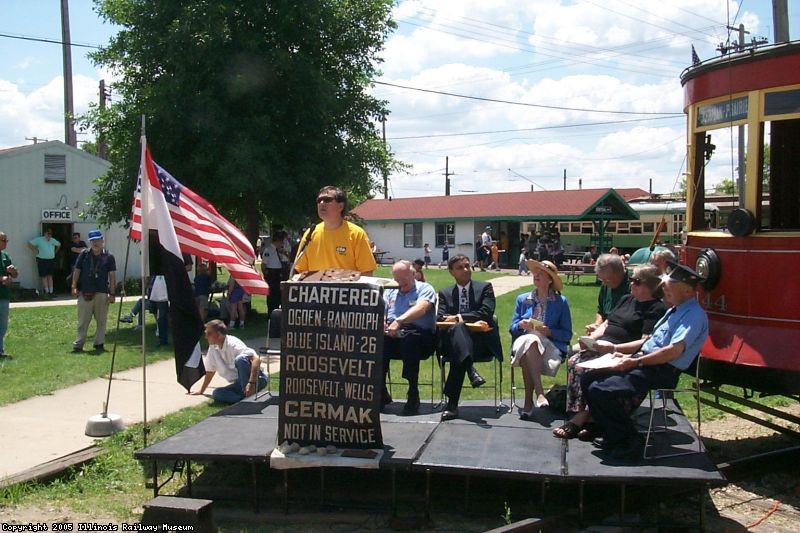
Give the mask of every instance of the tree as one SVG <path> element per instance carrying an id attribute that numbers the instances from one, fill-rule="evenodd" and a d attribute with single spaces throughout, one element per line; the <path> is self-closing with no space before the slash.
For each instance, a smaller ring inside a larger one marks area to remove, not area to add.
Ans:
<path id="1" fill-rule="evenodd" d="M 298 227 L 315 216 L 313 197 L 321 185 L 334 184 L 363 199 L 379 187 L 375 177 L 400 166 L 381 141 L 376 123 L 388 113 L 386 103 L 365 92 L 377 72 L 381 49 L 394 24 L 391 18 L 392 0 L 318 0 L 313 2 L 236 0 L 187 0 L 166 2 L 154 0 L 96 0 L 102 17 L 124 28 L 103 48 L 92 55 L 95 63 L 114 69 L 122 79 L 110 88 L 119 98 L 105 112 L 95 108 L 84 120 L 89 126 L 105 132 L 112 169 L 100 181 L 89 210 L 102 221 L 116 221 L 128 217 L 140 156 L 139 139 L 142 114 L 146 117 L 147 139 L 155 160 L 237 223 L 243 224 L 254 243 L 260 226 L 268 220 Z"/>
<path id="2" fill-rule="evenodd" d="M 734 181 L 730 178 L 723 178 L 719 183 L 715 185 L 715 193 L 722 194 L 731 195 L 735 194 L 735 185 Z"/>

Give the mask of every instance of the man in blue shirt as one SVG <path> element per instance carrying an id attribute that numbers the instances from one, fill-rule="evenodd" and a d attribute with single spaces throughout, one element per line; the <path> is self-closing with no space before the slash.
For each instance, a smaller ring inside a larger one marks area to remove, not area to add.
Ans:
<path id="1" fill-rule="evenodd" d="M 678 381 L 680 372 L 688 369 L 697 356 L 708 335 L 708 321 L 706 313 L 697 300 L 695 290 L 701 276 L 687 266 L 673 263 L 671 272 L 662 276 L 665 303 L 672 306 L 656 325 L 651 335 L 644 342 L 640 339 L 628 343 L 610 346 L 606 351 L 613 351 L 620 361 L 610 369 L 613 373 L 589 372 L 585 373 L 581 383 L 592 417 L 603 429 L 602 449 L 607 450 L 610 457 L 620 459 L 634 457 L 641 443 L 630 415 L 641 402 L 649 390 L 660 388 L 674 388 Z"/>
<path id="2" fill-rule="evenodd" d="M 106 329 L 108 305 L 115 302 L 116 268 L 115 257 L 104 249 L 104 239 L 101 230 L 91 230 L 88 234 L 90 249 L 82 251 L 76 261 L 72 281 L 72 295 L 77 298 L 78 322 L 76 339 L 72 345 L 72 352 L 77 353 L 82 352 L 90 322 L 94 318 L 96 325 L 93 345 L 96 352 L 103 352 Z"/>
<path id="3" fill-rule="evenodd" d="M 388 372 L 390 360 L 394 358 L 403 360 L 402 377 L 408 381 L 407 401 L 403 410 L 403 415 L 412 415 L 418 412 L 420 404 L 418 384 L 419 365 L 420 361 L 429 358 L 435 349 L 435 317 L 436 294 L 432 286 L 428 283 L 415 280 L 415 269 L 410 261 L 402 260 L 395 263 L 392 268 L 393 279 L 397 282 L 398 288 L 385 289 L 383 297 L 386 304 L 386 324 L 384 342 L 384 372 Z M 387 389 L 384 384 L 382 403 L 387 406 L 392 400 Z"/>

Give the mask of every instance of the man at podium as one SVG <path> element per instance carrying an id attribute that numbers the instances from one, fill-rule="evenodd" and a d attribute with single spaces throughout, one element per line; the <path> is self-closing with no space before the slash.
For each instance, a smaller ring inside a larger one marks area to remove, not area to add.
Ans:
<path id="1" fill-rule="evenodd" d="M 298 272 L 319 271 L 331 268 L 338 268 L 357 271 L 364 275 L 372 275 L 376 265 L 367 234 L 362 228 L 344 219 L 347 206 L 347 196 L 340 188 L 333 186 L 325 186 L 318 192 L 316 200 L 318 216 L 322 221 L 308 230 L 304 235 L 295 268 Z"/>

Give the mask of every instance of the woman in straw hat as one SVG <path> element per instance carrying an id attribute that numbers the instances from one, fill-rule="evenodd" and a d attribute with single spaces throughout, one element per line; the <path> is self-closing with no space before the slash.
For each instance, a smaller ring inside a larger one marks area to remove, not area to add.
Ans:
<path id="1" fill-rule="evenodd" d="M 527 419 L 535 408 L 548 407 L 548 402 L 544 395 L 541 377 L 544 365 L 548 365 L 546 373 L 554 375 L 559 365 L 549 365 L 549 361 L 560 362 L 564 357 L 573 334 L 570 310 L 566 298 L 560 294 L 563 284 L 558 275 L 557 267 L 550 261 L 527 260 L 527 265 L 533 276 L 534 291 L 518 295 L 510 329 L 513 341 L 511 365 L 521 367 L 525 389 L 524 405 L 520 413 L 521 418 Z"/>

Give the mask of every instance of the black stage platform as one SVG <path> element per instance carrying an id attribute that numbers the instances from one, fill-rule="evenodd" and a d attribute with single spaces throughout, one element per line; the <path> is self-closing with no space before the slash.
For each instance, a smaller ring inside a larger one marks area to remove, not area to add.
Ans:
<path id="1" fill-rule="evenodd" d="M 524 421 L 506 410 L 497 413 L 490 401 L 464 401 L 459 409 L 460 419 L 440 423 L 440 413 L 424 403 L 419 415 L 409 417 L 399 416 L 404 403 L 395 401 L 380 418 L 386 452 L 380 462 L 381 469 L 416 471 L 427 473 L 436 472 L 468 476 L 507 477 L 546 483 L 572 483 L 580 485 L 580 509 L 583 502 L 583 488 L 586 483 L 619 485 L 624 508 L 624 486 L 670 485 L 701 489 L 725 484 L 726 480 L 704 452 L 660 459 L 613 461 L 604 458 L 602 451 L 585 442 L 553 438 L 552 429 L 563 423 L 563 416 L 547 409 L 536 412 L 533 420 Z M 258 508 L 255 465 L 268 462 L 276 440 L 279 399 L 275 396 L 266 396 L 258 400 L 248 399 L 227 408 L 181 432 L 135 453 L 137 459 L 157 461 L 236 461 L 251 463 L 254 504 Z M 650 454 L 665 454 L 698 449 L 698 437 L 675 404 L 671 400 L 668 404 L 669 432 L 655 435 L 655 447 L 651 444 Z M 646 401 L 637 414 L 646 425 L 649 409 Z M 284 507 L 288 500 L 284 470 Z M 191 493 L 191 476 L 187 474 L 187 485 Z"/>

